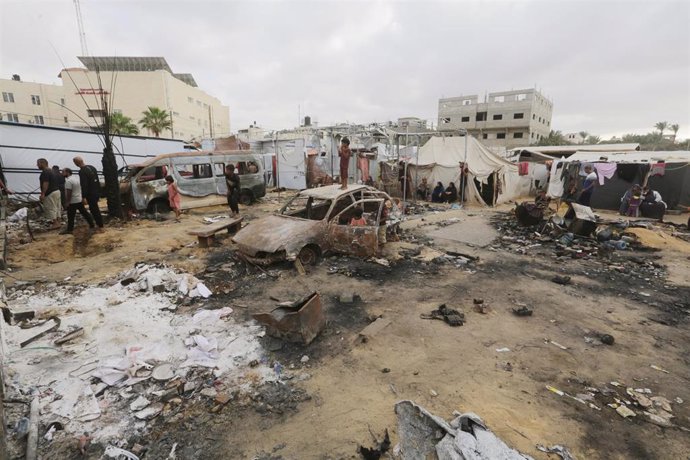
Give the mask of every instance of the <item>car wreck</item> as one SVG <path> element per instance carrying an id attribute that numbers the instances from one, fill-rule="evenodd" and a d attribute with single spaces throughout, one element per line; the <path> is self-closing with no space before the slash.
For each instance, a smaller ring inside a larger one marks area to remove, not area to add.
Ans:
<path id="1" fill-rule="evenodd" d="M 254 221 L 235 235 L 233 241 L 238 245 L 239 253 L 250 262 L 265 265 L 281 261 L 293 261 L 297 259 L 305 265 L 314 265 L 321 255 L 331 251 L 361 257 L 371 257 L 377 254 L 379 243 L 378 233 L 385 202 L 390 199 L 389 195 L 372 187 L 361 185 L 350 185 L 346 190 L 337 185 L 303 190 L 289 200 L 278 213 Z M 362 210 L 366 224 L 358 226 L 349 225 L 358 208 Z"/>

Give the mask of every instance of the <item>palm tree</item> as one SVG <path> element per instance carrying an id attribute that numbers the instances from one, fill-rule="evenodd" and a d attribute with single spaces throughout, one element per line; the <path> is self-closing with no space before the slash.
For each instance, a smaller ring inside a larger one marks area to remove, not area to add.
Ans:
<path id="1" fill-rule="evenodd" d="M 123 135 L 136 135 L 140 132 L 136 124 L 132 122 L 131 118 L 123 115 L 120 113 L 116 112 L 111 115 L 110 124 L 111 122 L 111 133 Z"/>
<path id="2" fill-rule="evenodd" d="M 580 131 L 578 134 L 581 136 L 583 144 L 585 141 L 588 137 L 589 133 L 586 131 Z"/>
<path id="3" fill-rule="evenodd" d="M 669 127 L 672 132 L 673 130 L 673 143 L 675 143 L 676 139 L 677 133 L 679 130 L 679 125 L 677 124 L 673 124 Z"/>
<path id="4" fill-rule="evenodd" d="M 172 122 L 168 112 L 156 107 L 148 107 L 147 111 L 142 113 L 143 117 L 139 122 L 142 127 L 147 129 L 154 134 L 155 137 L 160 137 L 160 133 L 165 130 L 172 128 Z"/>
<path id="5" fill-rule="evenodd" d="M 557 146 L 568 145 L 569 143 L 561 131 L 557 131 L 551 130 L 547 137 L 542 137 L 536 145 L 541 146 Z"/>
<path id="6" fill-rule="evenodd" d="M 662 136 L 663 138 L 663 133 L 668 127 L 668 122 L 664 121 L 660 122 L 658 122 L 655 124 L 655 128 L 659 130 L 661 138 Z"/>
<path id="7" fill-rule="evenodd" d="M 601 140 L 600 136 L 593 135 L 589 135 L 587 138 L 585 143 L 589 145 L 595 145 L 601 142 Z"/>

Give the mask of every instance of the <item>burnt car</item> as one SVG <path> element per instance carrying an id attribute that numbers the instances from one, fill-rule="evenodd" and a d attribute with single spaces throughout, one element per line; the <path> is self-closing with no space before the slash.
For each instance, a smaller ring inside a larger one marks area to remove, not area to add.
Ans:
<path id="1" fill-rule="evenodd" d="M 345 191 L 339 184 L 317 188 L 303 190 L 289 200 L 278 213 L 253 221 L 234 236 L 233 240 L 238 246 L 239 252 L 251 262 L 263 265 L 285 260 L 292 261 L 298 258 L 304 264 L 315 264 L 321 255 L 331 251 L 361 257 L 371 257 L 377 253 L 379 223 L 385 202 L 390 199 L 389 195 L 372 187 L 361 185 L 350 185 Z M 366 225 L 360 226 L 349 225 L 358 207 L 363 210 Z"/>

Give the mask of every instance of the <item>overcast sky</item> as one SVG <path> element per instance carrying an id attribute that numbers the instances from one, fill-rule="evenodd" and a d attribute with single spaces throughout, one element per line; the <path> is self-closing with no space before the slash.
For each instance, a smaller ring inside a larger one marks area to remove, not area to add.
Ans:
<path id="1" fill-rule="evenodd" d="M 226 1 L 80 0 L 89 51 L 92 55 L 164 56 L 174 71 L 192 73 L 200 87 L 230 107 L 232 131 L 244 128 L 254 121 L 270 130 L 296 126 L 299 108 L 323 125 L 344 121 L 361 122 L 394 120 L 402 116 L 418 116 L 436 123 L 438 98 L 535 87 L 554 101 L 553 128 L 564 132 L 585 131 L 603 136 L 649 132 L 657 120 L 681 124 L 680 138 L 690 137 L 690 1 L 656 1 L 426 2 Z M 0 0 L 0 78 L 17 72 L 24 80 L 57 83 L 62 59 L 67 67 L 79 65 L 80 46 L 73 1 Z"/>

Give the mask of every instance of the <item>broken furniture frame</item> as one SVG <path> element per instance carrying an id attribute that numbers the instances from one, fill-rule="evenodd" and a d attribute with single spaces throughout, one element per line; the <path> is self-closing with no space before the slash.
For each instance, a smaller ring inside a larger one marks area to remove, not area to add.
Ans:
<path id="1" fill-rule="evenodd" d="M 200 228 L 188 231 L 188 234 L 197 236 L 199 245 L 202 248 L 208 248 L 212 244 L 215 234 L 226 229 L 229 234 L 233 234 L 240 230 L 243 217 L 239 217 L 237 218 L 233 218 L 226 220 Z"/>

